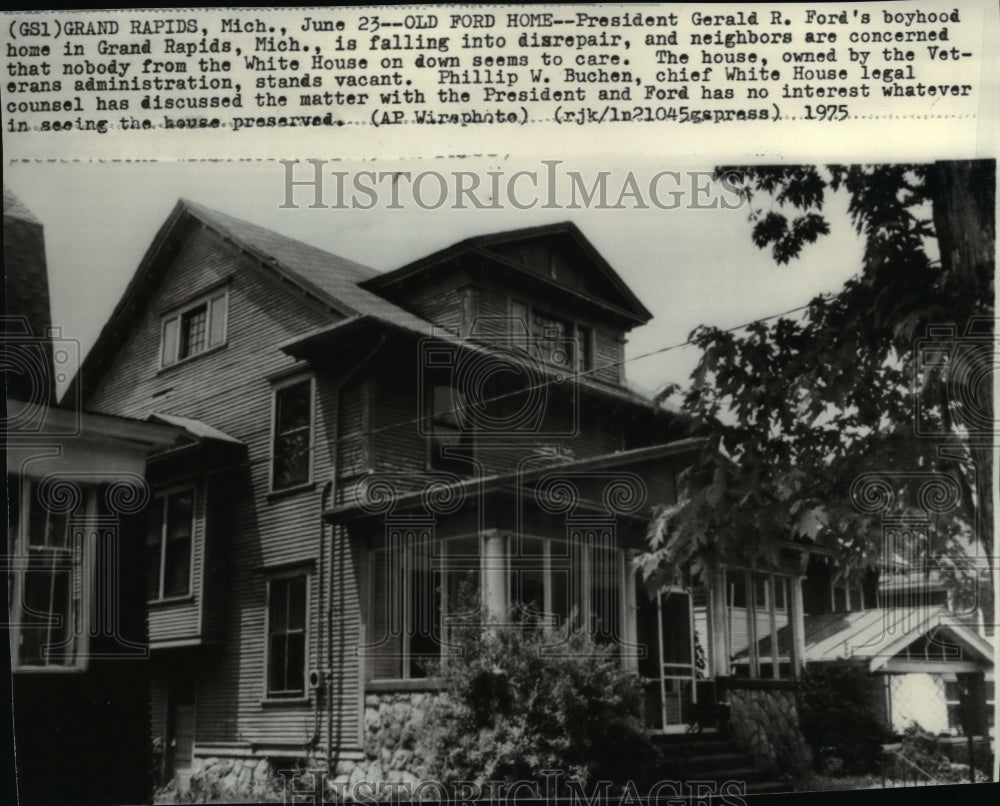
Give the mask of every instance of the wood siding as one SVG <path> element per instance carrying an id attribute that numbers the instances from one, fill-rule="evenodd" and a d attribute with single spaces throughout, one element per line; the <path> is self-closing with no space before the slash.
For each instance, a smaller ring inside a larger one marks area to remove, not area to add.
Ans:
<path id="1" fill-rule="evenodd" d="M 356 747 L 359 717 L 356 660 L 350 649 L 358 639 L 358 597 L 350 550 L 335 544 L 332 550 L 342 564 L 331 581 L 329 561 L 324 570 L 325 581 L 318 578 L 324 482 L 332 477 L 337 386 L 317 378 L 313 441 L 313 485 L 278 495 L 269 494 L 273 378 L 295 367 L 296 362 L 277 348 L 281 342 L 331 321 L 334 316 L 234 250 L 204 228 L 191 233 L 128 335 L 86 404 L 87 409 L 143 418 L 155 411 L 201 420 L 246 444 L 248 462 L 213 479 L 212 486 L 224 486 L 230 502 L 225 540 L 209 533 L 207 539 L 216 572 L 228 579 L 228 590 L 219 590 L 203 628 L 224 631 L 226 648 L 205 647 L 200 653 L 197 742 L 258 743 L 264 747 L 302 745 L 312 736 L 315 720 L 316 695 L 299 702 L 265 703 L 265 614 L 268 569 L 298 562 L 311 562 L 307 669 L 320 666 L 320 591 L 332 581 L 341 587 L 333 592 L 339 606 L 335 636 L 344 657 L 335 721 L 343 732 L 345 747 Z M 212 287 L 229 281 L 227 340 L 225 346 L 159 371 L 161 314 Z"/>

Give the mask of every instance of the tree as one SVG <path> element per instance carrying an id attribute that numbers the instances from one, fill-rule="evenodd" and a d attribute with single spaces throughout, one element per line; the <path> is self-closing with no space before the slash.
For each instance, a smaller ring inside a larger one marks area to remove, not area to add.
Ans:
<path id="1" fill-rule="evenodd" d="M 892 512 L 903 513 L 930 506 L 933 528 L 920 550 L 943 560 L 974 543 L 989 557 L 993 555 L 992 464 L 995 424 L 992 407 L 995 162 L 971 161 L 917 165 L 748 168 L 725 169 L 730 182 L 735 175 L 750 207 L 753 243 L 770 250 L 778 264 L 789 264 L 830 230 L 823 208 L 831 193 L 847 192 L 850 218 L 865 247 L 861 267 L 838 293 L 815 297 L 799 316 L 755 323 L 739 334 L 702 325 L 690 338 L 703 351 L 681 403 L 707 441 L 702 458 L 683 475 L 678 504 L 659 509 L 650 527 L 650 552 L 641 559 L 649 583 L 657 584 L 681 563 L 699 564 L 721 558 L 774 562 L 786 541 L 804 537 L 834 552 L 841 562 L 864 567 L 877 565 L 882 551 L 879 512 L 858 498 L 858 479 L 882 480 L 862 494 L 883 498 Z M 952 336 L 934 343 L 941 349 L 922 350 L 926 339 L 948 327 Z"/>

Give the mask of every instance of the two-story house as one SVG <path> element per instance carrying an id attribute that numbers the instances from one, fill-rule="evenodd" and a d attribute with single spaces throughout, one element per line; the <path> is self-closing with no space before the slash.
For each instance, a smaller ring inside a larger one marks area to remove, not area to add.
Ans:
<path id="1" fill-rule="evenodd" d="M 684 730 L 693 720 L 691 704 L 715 691 L 698 683 L 765 679 L 776 689 L 798 673 L 803 657 L 801 569 L 797 561 L 766 570 L 723 566 L 704 578 L 685 577 L 651 598 L 639 583 L 630 558 L 643 549 L 651 506 L 675 501 L 677 475 L 702 447 L 683 418 L 635 391 L 625 380 L 624 344 L 630 330 L 649 321 L 650 313 L 576 227 L 565 223 L 471 238 L 385 274 L 190 202 L 180 201 L 162 226 L 70 389 L 95 410 L 172 425 L 185 431 L 185 441 L 151 458 L 148 471 L 154 491 L 147 519 L 149 638 L 153 655 L 152 724 L 164 776 L 184 776 L 211 765 L 245 782 L 271 762 L 325 753 L 336 770 L 372 761 L 386 705 L 435 690 L 434 665 L 449 661 L 448 632 L 467 591 L 495 619 L 515 615 L 551 627 L 571 620 L 618 646 L 622 662 L 649 680 L 649 720 L 660 731 Z M 789 653 L 755 648 L 787 624 L 794 636 Z M 737 663 L 741 648 L 751 648 L 748 664 Z"/>

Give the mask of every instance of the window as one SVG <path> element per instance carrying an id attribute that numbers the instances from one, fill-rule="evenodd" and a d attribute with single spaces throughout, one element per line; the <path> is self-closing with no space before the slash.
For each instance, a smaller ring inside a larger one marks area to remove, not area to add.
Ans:
<path id="1" fill-rule="evenodd" d="M 161 365 L 165 367 L 185 359 L 193 357 L 225 343 L 227 324 L 228 290 L 222 289 L 198 300 L 164 317 L 162 327 Z"/>
<path id="2" fill-rule="evenodd" d="M 431 384 L 427 390 L 429 395 L 428 408 L 430 413 L 429 440 L 429 464 L 431 468 L 466 475 L 474 469 L 472 463 L 474 455 L 473 434 L 466 426 L 463 419 L 464 398 L 460 391 L 449 385 L 441 384 Z"/>
<path id="3" fill-rule="evenodd" d="M 274 429 L 272 457 L 272 489 L 276 491 L 291 488 L 308 483 L 311 477 L 312 409 L 313 387 L 312 377 L 287 382 L 274 390 Z"/>
<path id="4" fill-rule="evenodd" d="M 483 614 L 469 611 L 488 601 L 508 612 L 523 629 L 533 631 L 560 629 L 574 616 L 578 625 L 587 625 L 596 640 L 618 646 L 625 640 L 625 554 L 605 537 L 579 535 L 568 541 L 524 536 L 489 536 L 484 544 L 477 535 L 434 540 L 429 532 L 402 528 L 386 537 L 370 554 L 370 612 L 366 651 L 366 672 L 374 680 L 425 677 L 449 657 L 449 634 L 470 616 L 480 621 Z M 489 540 L 499 540 L 502 546 L 496 554 L 489 553 Z"/>
<path id="5" fill-rule="evenodd" d="M 83 577 L 83 538 L 74 533 L 73 522 L 84 516 L 85 498 L 69 496 L 69 506 L 62 506 L 59 500 L 47 501 L 41 484 L 26 484 L 28 497 L 28 520 L 23 526 L 22 539 L 27 561 L 20 580 L 20 592 L 15 609 L 18 666 L 39 667 L 69 667 L 77 665 L 77 638 L 81 633 L 84 582 Z"/>
<path id="6" fill-rule="evenodd" d="M 536 356 L 545 363 L 563 367 L 574 367 L 572 332 L 572 324 L 545 313 L 535 310 L 531 316 L 529 326 L 530 335 Z"/>
<path id="7" fill-rule="evenodd" d="M 268 635 L 267 696 L 276 698 L 305 696 L 306 650 L 306 609 L 308 582 L 305 574 L 291 577 L 271 579 L 268 584 Z"/>
<path id="8" fill-rule="evenodd" d="M 781 574 L 752 573 L 736 568 L 727 570 L 727 627 L 732 674 L 743 677 L 779 679 L 794 674 L 787 644 L 789 619 L 788 604 L 790 580 Z"/>
<path id="9" fill-rule="evenodd" d="M 370 417 L 369 382 L 363 378 L 354 378 L 340 388 L 337 410 L 336 470 L 338 478 L 343 479 L 356 477 L 369 470 L 368 434 Z"/>
<path id="10" fill-rule="evenodd" d="M 528 338 L 528 348 L 532 356 L 546 363 L 560 367 L 575 369 L 578 355 L 587 357 L 591 352 L 591 341 L 589 328 L 575 328 L 574 323 L 530 306 L 517 300 L 510 299 L 511 335 L 515 342 Z"/>
<path id="11" fill-rule="evenodd" d="M 831 604 L 833 612 L 851 612 L 864 609 L 863 592 L 859 582 L 855 580 L 843 577 L 838 580 L 832 582 Z"/>
<path id="12" fill-rule="evenodd" d="M 147 597 L 151 601 L 187 596 L 191 593 L 191 564 L 195 503 L 195 489 L 190 487 L 164 493 L 155 497 L 149 516 L 147 532 Z"/>
<path id="13" fill-rule="evenodd" d="M 367 673 L 375 679 L 423 678 L 444 658 L 449 632 L 456 619 L 473 615 L 468 608 L 478 608 L 480 583 L 480 541 L 478 537 L 463 537 L 434 542 L 428 533 L 411 532 L 407 533 L 391 533 L 371 555 L 371 628 L 369 633 Z"/>

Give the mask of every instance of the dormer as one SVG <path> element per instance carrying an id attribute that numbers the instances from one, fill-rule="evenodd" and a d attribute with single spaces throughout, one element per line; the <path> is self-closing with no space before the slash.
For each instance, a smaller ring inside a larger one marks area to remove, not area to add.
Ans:
<path id="1" fill-rule="evenodd" d="M 592 380 L 619 385 L 624 381 L 622 370 L 626 332 L 649 321 L 651 314 L 602 256 L 572 223 L 567 222 L 470 238 L 393 271 L 362 282 L 363 287 L 461 337 L 482 340 L 501 338 L 528 339 L 535 355 L 557 368 L 586 372 Z"/>

